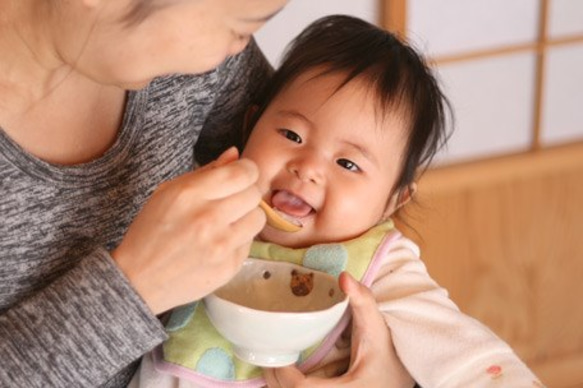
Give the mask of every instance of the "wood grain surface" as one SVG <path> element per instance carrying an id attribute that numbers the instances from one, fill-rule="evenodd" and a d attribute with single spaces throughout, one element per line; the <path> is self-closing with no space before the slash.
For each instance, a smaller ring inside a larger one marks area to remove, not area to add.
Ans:
<path id="1" fill-rule="evenodd" d="M 421 246 L 422 254 L 432 276 L 449 291 L 452 298 L 463 311 L 482 321 L 508 342 L 549 387 L 583 387 L 583 198 L 583 143 L 539 151 L 492 160 L 430 170 L 420 180 L 417 202 L 409 205 L 399 222 L 401 229 Z"/>

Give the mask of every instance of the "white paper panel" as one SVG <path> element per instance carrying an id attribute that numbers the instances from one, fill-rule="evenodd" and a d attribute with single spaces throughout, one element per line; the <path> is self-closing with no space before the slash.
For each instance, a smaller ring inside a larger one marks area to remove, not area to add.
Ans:
<path id="1" fill-rule="evenodd" d="M 551 38 L 559 38 L 563 36 L 569 36 L 579 34 L 583 34 L 583 0 L 550 0 L 548 33 Z"/>
<path id="2" fill-rule="evenodd" d="M 539 1 L 531 0 L 409 0 L 408 17 L 408 34 L 415 44 L 427 51 L 431 56 L 448 55 L 515 44 L 530 43 L 536 41 Z"/>
<path id="3" fill-rule="evenodd" d="M 545 95 L 543 101 L 543 111 L 541 137 L 543 144 L 555 144 L 567 142 L 571 140 L 583 140 L 583 44 L 554 47 L 548 51 L 546 66 L 546 82 L 544 86 Z"/>
<path id="4" fill-rule="evenodd" d="M 527 53 L 458 63 L 442 66 L 439 70 L 445 93 L 453 104 L 456 121 L 456 127 L 447 150 L 437 157 L 438 163 L 450 163 L 456 161 L 469 160 L 526 150 L 530 147 L 532 128 L 535 56 Z"/>
<path id="5" fill-rule="evenodd" d="M 359 17 L 372 23 L 377 23 L 379 19 L 378 12 L 378 6 L 379 0 L 291 0 L 280 14 L 279 14 L 266 24 L 255 36 L 258 43 L 268 59 L 273 65 L 277 65 L 281 55 L 289 42 L 305 27 L 311 22 L 320 17 L 332 14 L 347 14 Z"/>

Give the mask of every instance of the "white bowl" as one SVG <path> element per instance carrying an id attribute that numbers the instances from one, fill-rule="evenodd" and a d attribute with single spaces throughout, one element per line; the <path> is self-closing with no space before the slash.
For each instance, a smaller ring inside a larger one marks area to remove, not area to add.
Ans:
<path id="1" fill-rule="evenodd" d="M 253 259 L 247 259 L 240 272 L 226 285 L 204 298 L 205 307 L 212 323 L 223 336 L 232 343 L 236 356 L 249 363 L 265 367 L 278 367 L 292 364 L 297 361 L 301 352 L 324 338 L 339 321 L 347 307 L 348 299 L 340 289 L 336 278 L 326 273 L 287 263 Z M 295 273 L 295 278 L 313 276 L 313 287 L 307 295 L 299 296 L 294 294 L 307 289 L 295 286 L 293 292 L 290 283 Z"/>

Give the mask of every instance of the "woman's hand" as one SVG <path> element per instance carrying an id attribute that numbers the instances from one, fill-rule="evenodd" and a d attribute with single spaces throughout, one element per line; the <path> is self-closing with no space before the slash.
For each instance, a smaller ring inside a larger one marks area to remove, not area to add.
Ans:
<path id="1" fill-rule="evenodd" d="M 255 184 L 258 178 L 258 170 L 252 162 L 244 159 L 238 160 L 237 149 L 231 148 L 213 163 L 160 185 L 130 226 L 123 240 L 111 255 L 132 284 L 154 313 L 158 314 L 176 306 L 201 298 L 227 282 L 239 269 L 243 261 L 247 257 L 252 239 L 265 225 L 265 214 L 257 207 L 262 196 Z"/>
<path id="2" fill-rule="evenodd" d="M 340 286 L 349 297 L 353 318 L 350 368 L 344 375 L 332 378 L 307 377 L 294 366 L 263 370 L 269 388 L 315 387 L 364 387 L 368 388 L 413 387 L 414 382 L 399 360 L 394 350 L 390 333 L 382 315 L 379 311 L 373 296 L 369 289 L 359 283 L 346 273 L 342 273 L 340 277 Z"/>

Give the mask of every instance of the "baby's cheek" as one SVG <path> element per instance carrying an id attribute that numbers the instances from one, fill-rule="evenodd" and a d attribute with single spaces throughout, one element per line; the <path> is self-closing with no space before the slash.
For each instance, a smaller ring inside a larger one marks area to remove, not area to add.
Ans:
<path id="1" fill-rule="evenodd" d="M 327 208 L 327 217 L 331 223 L 348 226 L 347 222 L 361 224 L 369 215 L 371 203 L 366 196 L 359 196 L 349 194 L 336 196 Z"/>
<path id="2" fill-rule="evenodd" d="M 361 211 L 348 211 L 347 207 L 338 206 L 336 207 L 332 206 L 327 209 L 325 216 L 318 220 L 315 228 L 323 241 L 340 241 L 356 237 L 364 232 L 372 226 L 366 217 L 363 217 L 361 205 Z"/>

